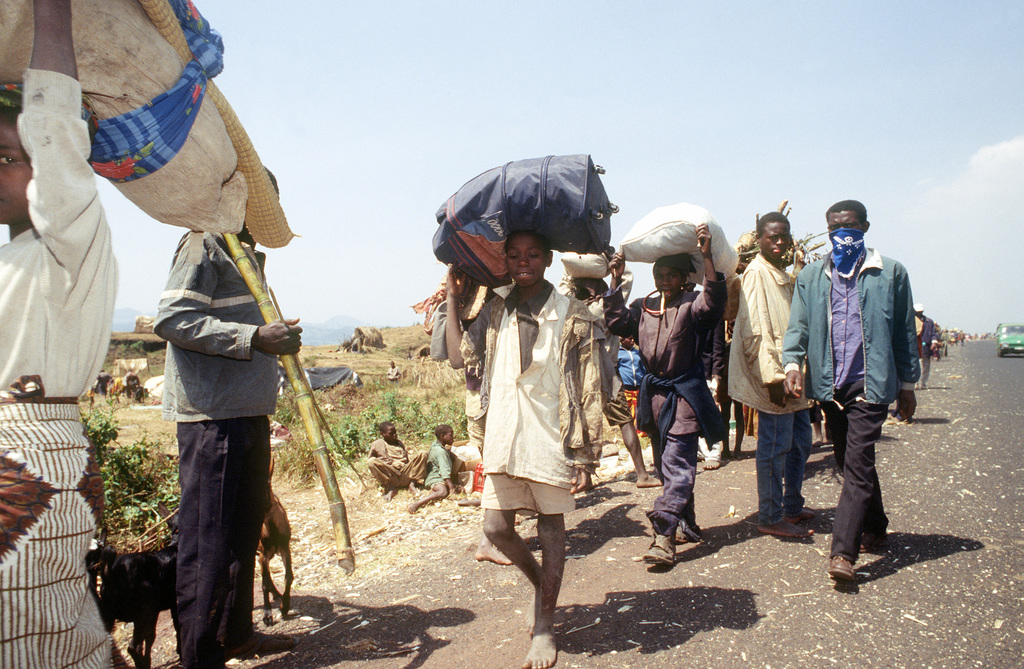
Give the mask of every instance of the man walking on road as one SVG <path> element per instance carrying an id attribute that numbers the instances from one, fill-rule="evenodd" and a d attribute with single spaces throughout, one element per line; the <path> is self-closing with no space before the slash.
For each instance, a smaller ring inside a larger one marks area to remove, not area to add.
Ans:
<path id="1" fill-rule="evenodd" d="M 811 448 L 810 402 L 805 397 L 788 397 L 784 391 L 785 374 L 782 361 L 782 345 L 789 318 L 795 280 L 786 272 L 786 253 L 793 244 L 788 218 L 780 212 L 771 212 L 757 219 L 756 230 L 760 251 L 742 274 L 742 287 L 729 361 L 729 396 L 758 411 L 758 439 L 756 457 L 758 496 L 758 529 L 761 533 L 790 538 L 806 538 L 814 532 L 796 524 L 814 517 L 813 512 L 804 508 L 802 488 L 804 470 Z"/>
<path id="2" fill-rule="evenodd" d="M 833 528 L 833 539 L 827 571 L 834 580 L 855 581 L 853 566 L 859 553 L 870 551 L 884 544 L 887 525 L 875 463 L 875 448 L 890 403 L 898 398 L 902 418 L 911 418 L 917 406 L 913 388 L 920 375 L 913 301 L 908 273 L 901 264 L 864 246 L 864 235 L 870 226 L 863 203 L 849 199 L 832 205 L 826 213 L 832 254 L 807 266 L 798 277 L 783 349 L 783 362 L 786 371 L 785 392 L 798 398 L 806 389 L 801 368 L 807 360 L 807 396 L 821 402 L 833 436 L 837 464 L 845 476 Z"/>
<path id="3" fill-rule="evenodd" d="M 916 318 L 920 325 L 919 339 L 920 343 L 921 374 L 919 388 L 926 389 L 930 374 L 931 360 L 935 350 L 940 346 L 935 321 L 924 314 L 924 305 L 918 302 L 914 307 Z"/>

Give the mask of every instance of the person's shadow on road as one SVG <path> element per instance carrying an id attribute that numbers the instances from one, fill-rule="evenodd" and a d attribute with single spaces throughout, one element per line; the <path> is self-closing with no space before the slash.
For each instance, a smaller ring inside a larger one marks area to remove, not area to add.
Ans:
<path id="1" fill-rule="evenodd" d="M 294 597 L 298 609 L 320 613 L 321 626 L 312 632 L 297 634 L 298 645 L 289 652 L 258 666 L 262 669 L 288 669 L 328 667 L 344 662 L 366 662 L 387 658 L 408 657 L 407 669 L 427 666 L 433 652 L 448 645 L 451 641 L 445 638 L 431 636 L 430 629 L 438 627 L 457 627 L 473 621 L 477 615 L 467 609 L 450 607 L 425 610 L 406 604 L 394 604 L 380 607 L 360 606 L 347 601 L 335 607 L 325 597 Z"/>
<path id="2" fill-rule="evenodd" d="M 946 557 L 960 552 L 972 552 L 984 548 L 984 544 L 976 540 L 941 534 L 918 534 L 899 532 L 887 534 L 887 547 L 886 552 L 877 556 L 870 554 L 861 554 L 859 560 L 863 563 L 855 567 L 858 584 L 863 584 L 893 575 L 902 569 L 917 564 Z M 857 587 L 838 583 L 837 589 L 846 592 L 857 592 Z"/>
<path id="3" fill-rule="evenodd" d="M 569 555 L 590 555 L 598 551 L 604 544 L 618 539 L 627 538 L 632 539 L 645 534 L 647 525 L 629 517 L 629 513 L 637 506 L 634 502 L 616 504 L 599 516 L 584 519 L 566 531 Z"/>
<path id="4" fill-rule="evenodd" d="M 652 654 L 679 646 L 697 634 L 723 627 L 738 630 L 746 629 L 756 624 L 761 617 L 758 613 L 754 593 L 748 590 L 701 586 L 641 591 L 623 591 L 609 592 L 603 604 L 594 606 L 570 606 L 560 611 L 561 622 L 557 628 L 560 649 L 563 653 L 587 656 L 621 652 L 637 649 L 641 654 Z"/>

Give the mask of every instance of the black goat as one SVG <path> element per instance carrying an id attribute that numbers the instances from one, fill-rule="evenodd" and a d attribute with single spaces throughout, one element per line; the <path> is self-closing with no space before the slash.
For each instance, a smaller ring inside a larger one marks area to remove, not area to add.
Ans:
<path id="1" fill-rule="evenodd" d="M 119 554 L 113 547 L 101 545 L 87 553 L 87 564 L 91 584 L 95 590 L 97 575 L 99 579 L 98 603 L 101 615 L 109 632 L 116 620 L 133 623 L 133 636 L 128 651 L 137 669 L 150 669 L 152 647 L 155 640 L 158 617 L 161 611 L 170 609 L 177 640 L 177 649 L 180 656 L 180 627 L 177 614 L 176 586 L 177 536 L 173 534 L 171 544 L 157 551 Z"/>

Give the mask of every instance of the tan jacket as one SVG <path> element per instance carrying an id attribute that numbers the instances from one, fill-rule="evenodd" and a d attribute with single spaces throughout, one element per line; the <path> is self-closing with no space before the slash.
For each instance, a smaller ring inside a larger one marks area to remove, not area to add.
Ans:
<path id="1" fill-rule="evenodd" d="M 559 427 L 561 442 L 567 460 L 570 464 L 586 466 L 592 473 L 598 465 L 603 444 L 604 414 L 600 358 L 602 330 L 596 326 L 596 318 L 583 303 L 574 298 L 570 298 L 559 347 L 559 363 L 562 383 L 559 388 Z M 462 352 L 467 369 L 483 365 L 484 370 L 481 394 L 481 418 L 487 413 L 493 366 L 487 363 L 493 360 L 504 309 L 504 291 L 497 289 L 499 294 L 484 307 L 477 322 L 483 322 L 483 327 L 472 327 L 465 333 L 462 345 Z"/>
<path id="2" fill-rule="evenodd" d="M 742 286 L 729 360 L 729 397 L 757 410 L 773 414 L 791 413 L 810 407 L 810 402 L 805 398 L 787 397 L 785 406 L 772 403 L 766 385 L 784 381 L 785 373 L 781 360 L 784 336 L 787 328 L 795 284 L 795 280 L 788 273 L 773 266 L 758 254 L 742 274 Z"/>

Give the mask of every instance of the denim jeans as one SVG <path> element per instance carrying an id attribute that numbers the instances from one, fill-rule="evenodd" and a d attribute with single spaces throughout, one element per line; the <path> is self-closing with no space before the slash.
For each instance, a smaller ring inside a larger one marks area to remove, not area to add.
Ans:
<path id="1" fill-rule="evenodd" d="M 655 500 L 652 510 L 647 514 L 655 534 L 672 536 L 679 525 L 699 533 L 699 529 L 696 524 L 693 489 L 695 480 L 698 446 L 698 435 L 694 433 L 683 435 L 669 435 L 665 441 L 664 451 L 658 459 L 656 465 L 657 473 L 663 484 L 659 497 Z"/>
<path id="2" fill-rule="evenodd" d="M 758 512 L 758 525 L 772 525 L 782 520 L 783 516 L 796 517 L 803 509 L 802 483 L 805 466 L 811 449 L 811 432 L 809 411 L 802 410 L 788 414 L 774 414 L 758 411 L 758 440 L 756 454 L 756 465 L 759 505 Z"/>
<path id="3" fill-rule="evenodd" d="M 925 354 L 920 359 L 921 366 L 920 387 L 925 389 L 930 376 L 931 356 L 930 350 L 926 350 Z"/>

